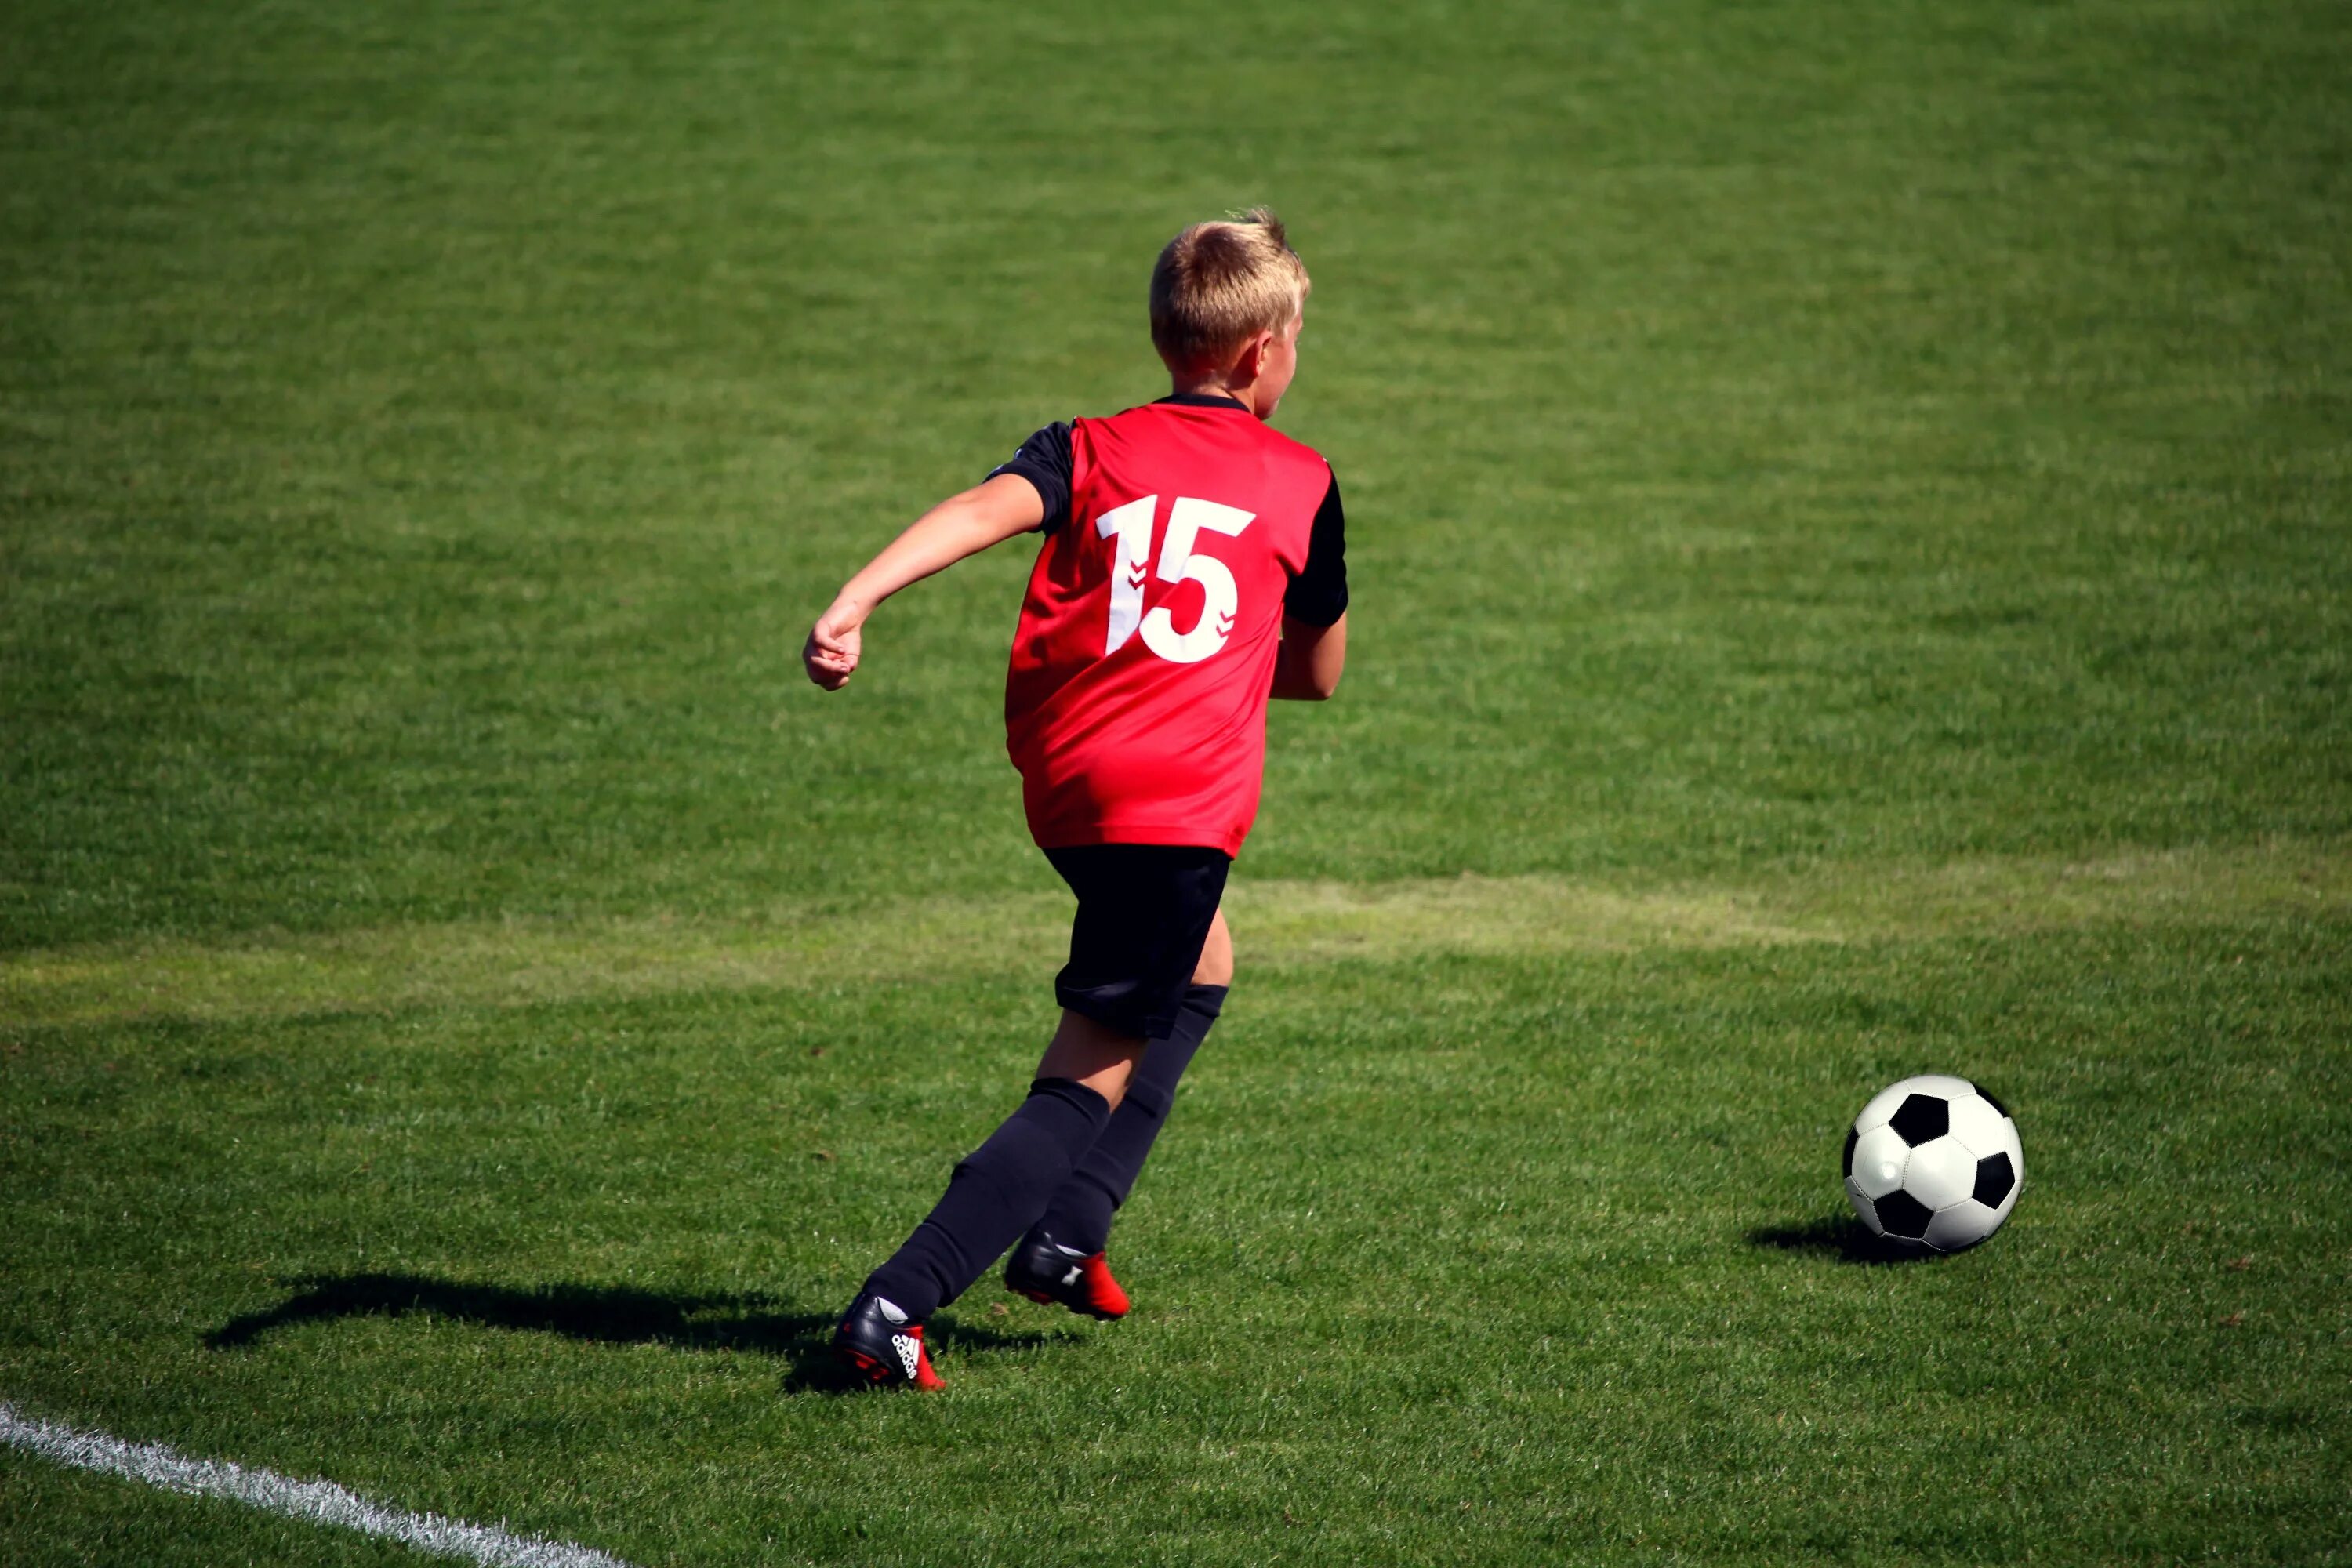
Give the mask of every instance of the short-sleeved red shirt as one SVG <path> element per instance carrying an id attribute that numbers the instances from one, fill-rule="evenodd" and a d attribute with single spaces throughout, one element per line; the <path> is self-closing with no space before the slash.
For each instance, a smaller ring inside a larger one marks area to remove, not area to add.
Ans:
<path id="1" fill-rule="evenodd" d="M 1292 602 L 1289 613 L 1328 626 L 1347 603 L 1336 486 L 1325 459 L 1229 399 L 1181 397 L 1042 432 L 1000 471 L 1028 474 L 1047 500 L 1046 536 L 1029 583 L 1013 642 L 1006 698 L 1008 752 L 1024 777 L 1025 814 L 1041 847 L 1113 843 L 1204 846 L 1236 854 L 1255 818 L 1262 784 L 1266 707 L 1287 595 L 1314 552 L 1319 556 L 1311 603 Z M 1042 467 L 1034 455 L 1051 435 L 1055 461 Z"/>

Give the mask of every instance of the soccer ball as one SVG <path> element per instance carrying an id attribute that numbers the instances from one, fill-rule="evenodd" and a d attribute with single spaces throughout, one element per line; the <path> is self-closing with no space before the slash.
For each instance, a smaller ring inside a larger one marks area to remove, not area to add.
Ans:
<path id="1" fill-rule="evenodd" d="M 1970 1247 L 1990 1236 L 2009 1218 L 2023 1180 L 2021 1147 L 2016 1122 L 1993 1096 L 1959 1077 L 1929 1075 L 1906 1079 L 1881 1091 L 1863 1108 L 1846 1136 L 1842 1161 L 1845 1191 L 1865 1227 L 1898 1248 L 1945 1253 Z"/>

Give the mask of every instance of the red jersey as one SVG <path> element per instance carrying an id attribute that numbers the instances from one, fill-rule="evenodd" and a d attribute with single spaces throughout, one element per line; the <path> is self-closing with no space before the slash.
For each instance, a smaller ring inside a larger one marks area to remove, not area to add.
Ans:
<path id="1" fill-rule="evenodd" d="M 1255 818 L 1264 772 L 1265 711 L 1286 613 L 1318 626 L 1334 623 L 1346 607 L 1343 527 L 1336 481 L 1318 452 L 1273 430 L 1233 399 L 1184 395 L 1117 415 L 1041 430 L 1001 469 L 1028 478 L 1046 502 L 1045 540 L 1031 576 L 1013 645 L 1006 698 L 1008 752 L 1023 775 L 1028 825 L 1041 847 L 1111 843 L 1204 846 L 1236 854 Z"/>

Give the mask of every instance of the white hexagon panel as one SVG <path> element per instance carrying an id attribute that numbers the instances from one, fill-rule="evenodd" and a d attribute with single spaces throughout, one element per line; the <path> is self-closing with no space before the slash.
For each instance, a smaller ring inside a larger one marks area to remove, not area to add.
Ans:
<path id="1" fill-rule="evenodd" d="M 1911 1151 L 1903 1176 L 1903 1189 L 1931 1211 L 1942 1209 L 1970 1196 L 1977 1178 L 1977 1159 L 1958 1139 L 1945 1135 Z"/>
<path id="2" fill-rule="evenodd" d="M 1975 1092 L 1950 1102 L 1950 1135 L 1957 1138 L 1979 1157 L 2006 1149 L 2014 1137 L 2011 1123 L 1995 1104 Z"/>

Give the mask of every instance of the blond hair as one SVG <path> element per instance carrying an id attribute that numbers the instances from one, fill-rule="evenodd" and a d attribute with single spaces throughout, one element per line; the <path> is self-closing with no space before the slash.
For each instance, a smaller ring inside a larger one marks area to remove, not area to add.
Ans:
<path id="1" fill-rule="evenodd" d="M 1260 331 L 1281 331 L 1300 311 L 1311 284 L 1303 264 L 1289 246 L 1282 219 L 1261 205 L 1226 219 L 1195 224 L 1181 231 L 1160 252 L 1151 276 L 1150 308 L 1151 337 L 1162 358 L 1176 371 L 1213 369 Z"/>

